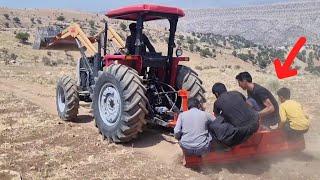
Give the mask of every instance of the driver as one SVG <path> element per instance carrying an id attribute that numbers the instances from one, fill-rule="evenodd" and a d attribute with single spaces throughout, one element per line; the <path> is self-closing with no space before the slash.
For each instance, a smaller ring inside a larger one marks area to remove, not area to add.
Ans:
<path id="1" fill-rule="evenodd" d="M 136 32 L 136 23 L 131 23 L 129 26 L 129 27 L 131 34 L 131 35 L 127 37 L 126 42 L 126 46 L 125 46 L 128 51 L 128 53 L 132 55 L 135 54 L 135 50 Z M 153 46 L 150 42 L 148 38 L 145 34 L 142 34 L 142 45 L 141 52 L 142 54 L 146 53 L 146 47 L 148 48 L 149 52 L 155 53 L 156 52 L 154 47 Z"/>

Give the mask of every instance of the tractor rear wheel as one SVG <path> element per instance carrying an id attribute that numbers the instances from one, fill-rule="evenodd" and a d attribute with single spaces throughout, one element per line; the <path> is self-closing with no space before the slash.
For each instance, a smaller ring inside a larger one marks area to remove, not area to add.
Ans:
<path id="1" fill-rule="evenodd" d="M 56 103 L 58 114 L 61 119 L 66 121 L 69 120 L 75 119 L 77 117 L 79 106 L 79 96 L 78 94 L 76 82 L 73 80 L 68 76 L 63 76 L 58 80 L 56 90 Z"/>
<path id="2" fill-rule="evenodd" d="M 106 68 L 106 71 L 100 71 L 94 87 L 93 100 L 93 111 L 97 127 L 102 135 L 103 136 L 114 142 L 127 142 L 137 137 L 138 133 L 142 132 L 142 128 L 146 123 L 145 117 L 148 112 L 146 106 L 148 101 L 145 95 L 146 90 L 141 81 L 141 80 L 136 71 L 126 66 L 118 64 L 113 64 Z"/>
<path id="3" fill-rule="evenodd" d="M 194 97 L 203 102 L 206 102 L 205 96 L 204 95 L 205 91 L 202 85 L 202 82 L 198 76 L 198 74 L 190 68 L 182 65 L 178 65 L 178 70 L 176 82 L 176 88 L 179 89 L 184 89 L 188 91 L 189 91 L 189 99 Z"/>

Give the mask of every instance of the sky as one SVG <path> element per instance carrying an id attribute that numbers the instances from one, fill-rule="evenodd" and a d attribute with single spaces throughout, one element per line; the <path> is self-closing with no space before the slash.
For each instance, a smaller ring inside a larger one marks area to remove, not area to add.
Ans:
<path id="1" fill-rule="evenodd" d="M 146 3 L 159 4 L 175 6 L 186 9 L 199 8 L 229 7 L 249 6 L 254 5 L 264 4 L 268 4 L 280 2 L 285 2 L 289 0 L 148 0 L 150 1 L 142 0 L 0 0 L 0 7 L 21 8 L 39 8 L 72 9 L 77 10 L 94 12 L 98 12 L 123 6 L 135 4 Z"/>

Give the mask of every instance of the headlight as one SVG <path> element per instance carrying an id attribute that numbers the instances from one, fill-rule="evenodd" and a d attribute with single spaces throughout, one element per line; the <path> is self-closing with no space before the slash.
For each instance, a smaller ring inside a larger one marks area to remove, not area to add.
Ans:
<path id="1" fill-rule="evenodd" d="M 183 52 L 184 51 L 180 48 L 176 49 L 176 56 L 178 57 L 182 56 Z"/>

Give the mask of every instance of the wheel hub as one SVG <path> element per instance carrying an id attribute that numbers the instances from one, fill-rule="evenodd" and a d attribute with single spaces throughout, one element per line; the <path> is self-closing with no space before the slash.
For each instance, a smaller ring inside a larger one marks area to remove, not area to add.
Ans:
<path id="1" fill-rule="evenodd" d="M 99 109 L 100 115 L 103 121 L 108 125 L 112 125 L 116 123 L 119 117 L 121 109 L 121 100 L 120 95 L 117 89 L 111 84 L 105 84 L 101 89 L 99 96 L 99 100 L 98 105 L 99 103 Z"/>
<path id="2" fill-rule="evenodd" d="M 62 87 L 59 87 L 58 92 L 58 98 L 57 96 L 58 103 L 58 107 L 60 111 L 60 112 L 64 112 L 65 106 L 66 106 L 65 103 L 65 95 L 64 91 Z"/>

